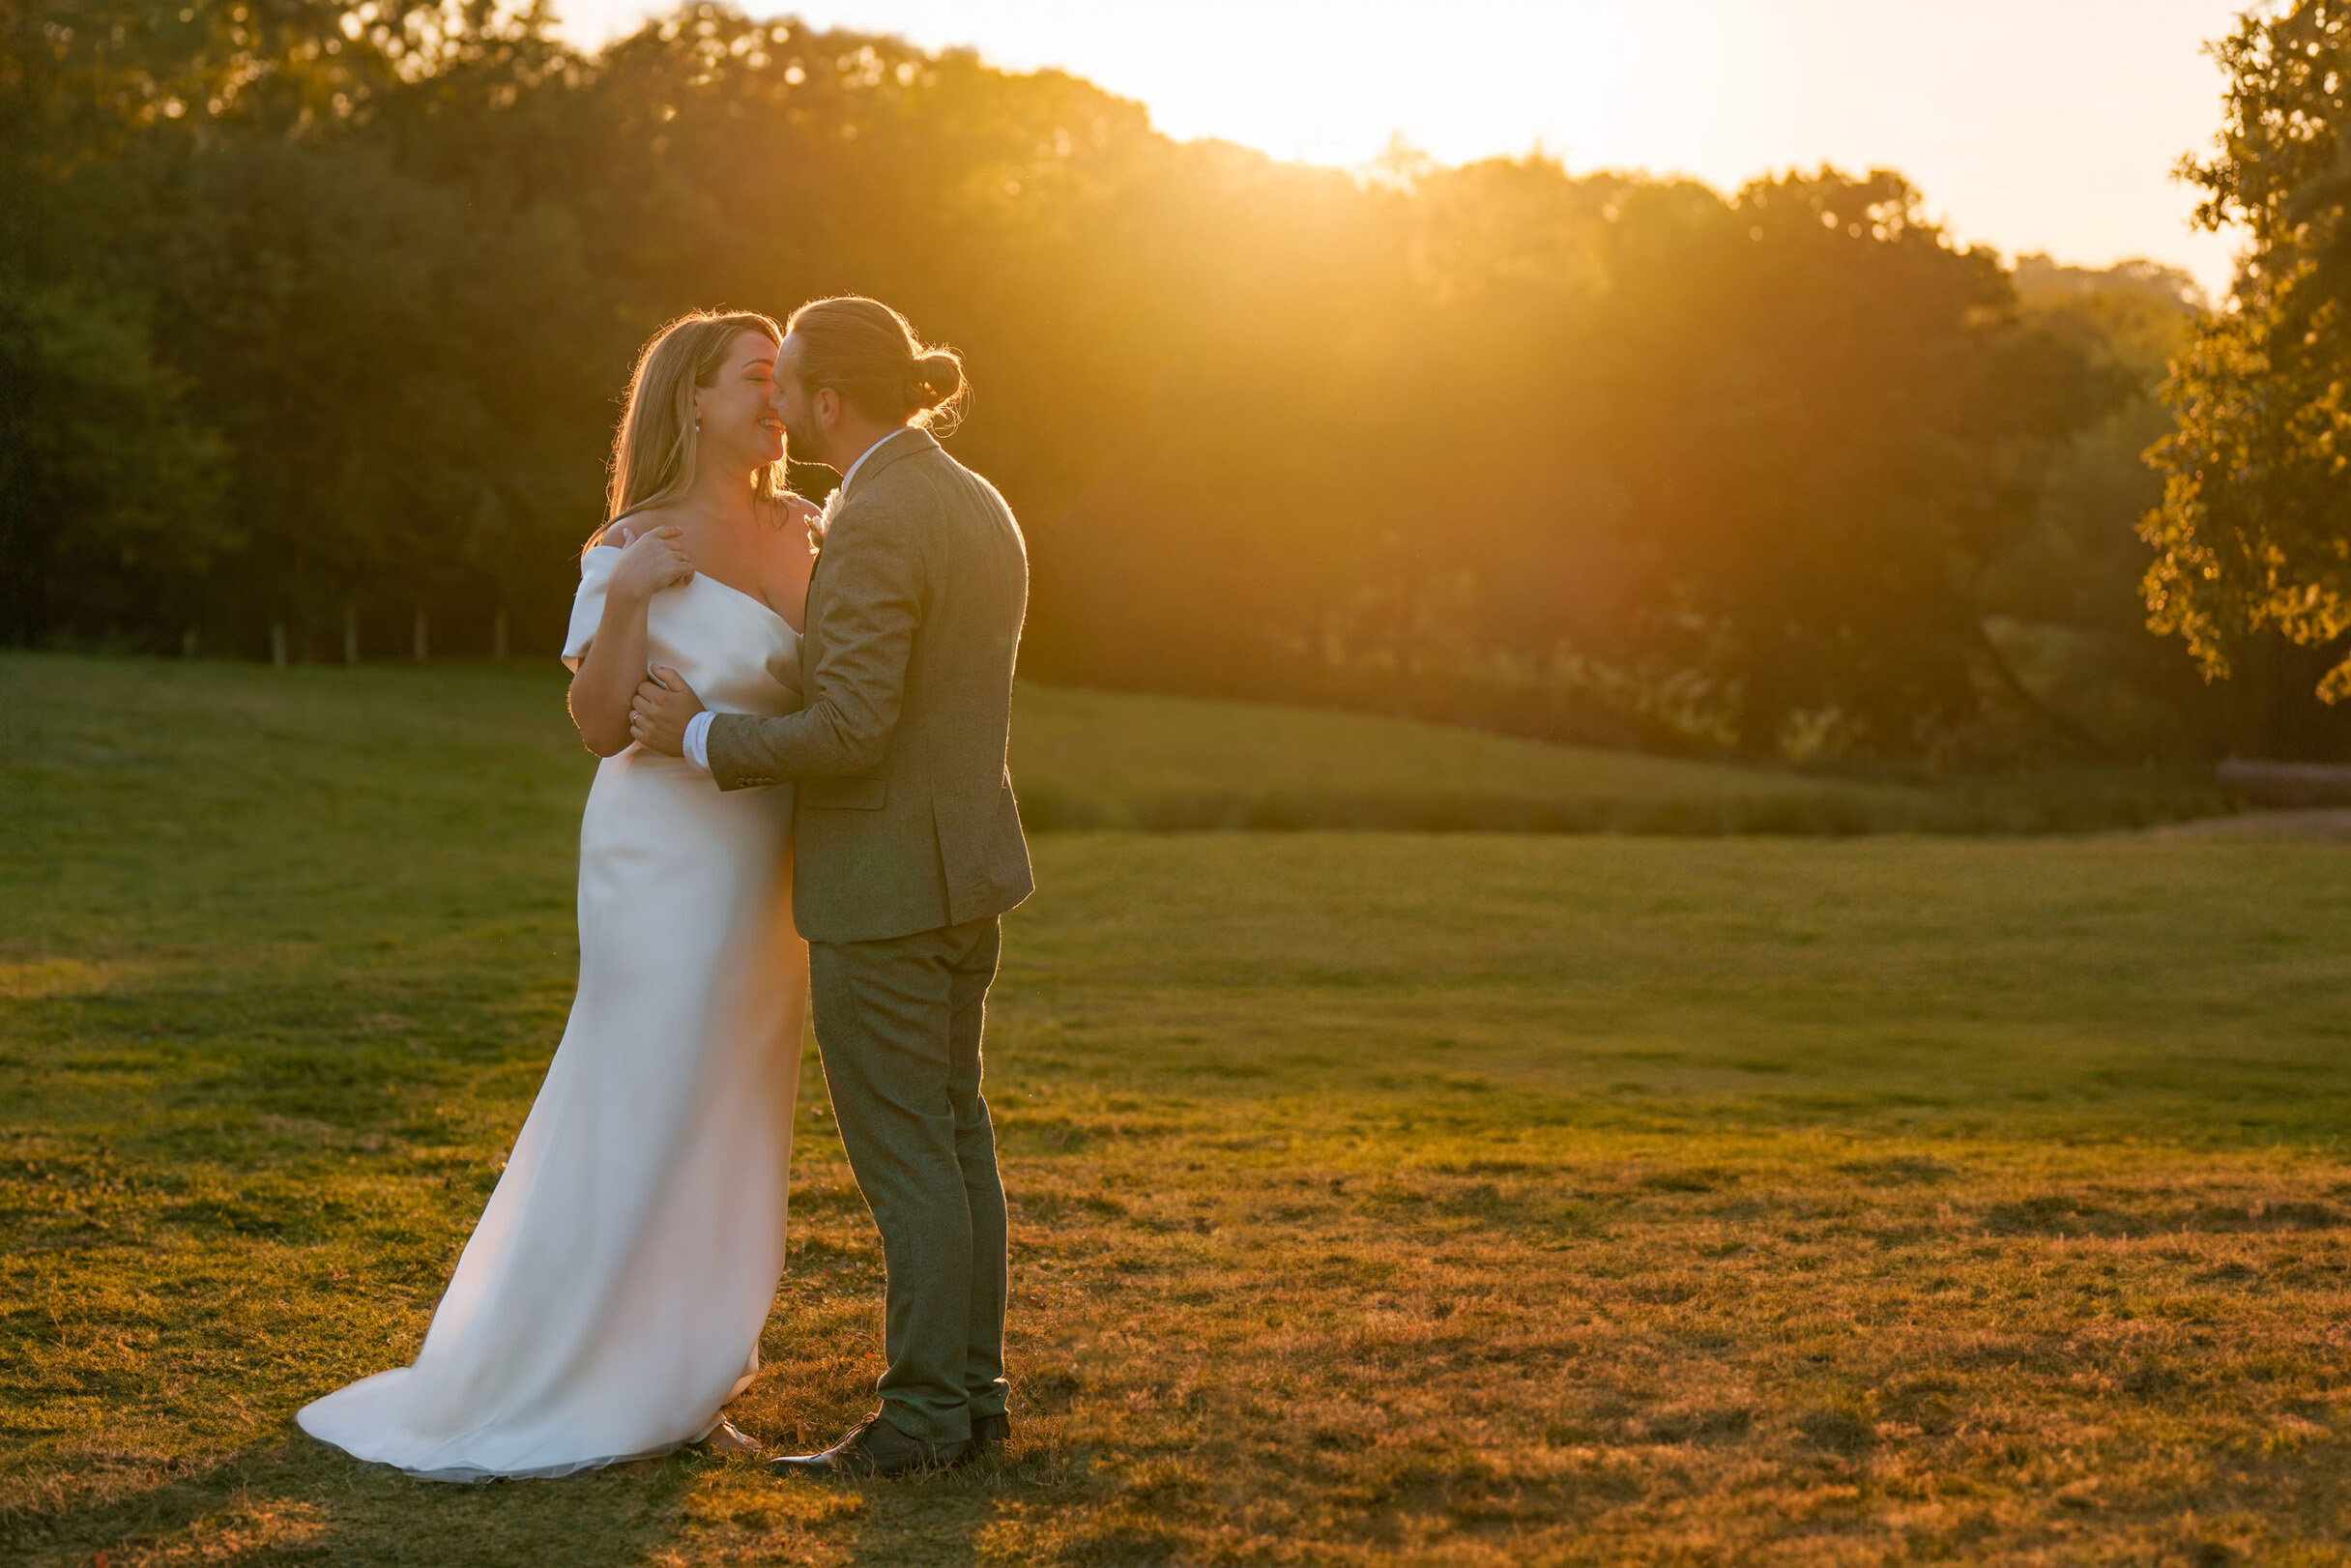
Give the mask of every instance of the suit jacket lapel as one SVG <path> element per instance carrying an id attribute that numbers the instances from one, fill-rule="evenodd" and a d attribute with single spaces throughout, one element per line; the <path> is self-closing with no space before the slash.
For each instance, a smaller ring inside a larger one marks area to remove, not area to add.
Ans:
<path id="1" fill-rule="evenodd" d="M 910 427 L 890 435 L 875 446 L 856 472 L 854 489 L 844 488 L 840 505 L 845 508 L 856 494 L 864 491 L 873 477 L 900 459 L 923 451 L 941 450 L 938 442 L 925 430 Z M 810 690 L 819 650 L 812 646 L 813 638 L 803 633 L 800 650 L 804 690 Z M 812 566 L 809 600 L 812 607 L 816 596 L 817 569 L 821 567 L 824 548 L 821 540 Z M 804 620 L 811 632 L 816 627 L 813 612 Z"/>

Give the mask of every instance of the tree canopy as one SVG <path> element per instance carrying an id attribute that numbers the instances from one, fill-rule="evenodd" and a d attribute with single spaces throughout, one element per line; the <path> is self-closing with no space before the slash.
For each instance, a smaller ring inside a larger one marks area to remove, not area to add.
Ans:
<path id="1" fill-rule="evenodd" d="M 2158 554 L 2144 580 L 2153 627 L 2181 637 L 2209 676 L 2226 676 L 2271 639 L 2317 651 L 2318 691 L 2332 703 L 2351 692 L 2351 142 L 2343 133 L 2351 92 L 2351 7 L 2340 0 L 2302 0 L 2280 12 L 2250 10 L 2212 51 L 2228 75 L 2222 129 L 2213 153 L 2181 170 L 2203 191 L 2197 220 L 2214 229 L 2239 224 L 2248 238 L 2228 309 L 2209 317 L 2180 359 L 2162 392 L 2178 422 L 2150 454 L 2165 476 L 2164 495 L 2142 528 Z"/>
<path id="2" fill-rule="evenodd" d="M 0 638 L 258 653 L 281 625 L 294 657 L 391 652 L 429 614 L 437 648 L 478 652 L 509 620 L 518 649 L 552 647 L 601 496 L 601 462 L 633 351 L 660 321 L 693 305 L 784 310 L 826 292 L 876 294 L 967 356 L 978 397 L 955 450 L 1002 487 L 1030 532 L 1037 580 L 1025 669 L 1044 679 L 1372 706 L 1536 733 L 1756 753 L 1966 758 L 2016 742 L 2129 755 L 2198 743 L 2202 699 L 2134 624 L 2133 519 L 2150 501 L 2113 462 L 2191 306 L 2162 274 L 2023 273 L 1940 230 L 1898 173 L 1791 170 L 1728 192 L 1635 173 L 1572 174 L 1541 155 L 1441 168 L 1405 153 L 1355 175 L 1159 135 L 1141 107 L 1063 73 L 1005 74 L 972 56 L 693 4 L 589 56 L 557 41 L 538 10 L 334 0 L 0 0 Z M 2083 640 L 2162 717 L 2127 734 L 2081 718 L 2115 711 L 2049 652 Z"/>

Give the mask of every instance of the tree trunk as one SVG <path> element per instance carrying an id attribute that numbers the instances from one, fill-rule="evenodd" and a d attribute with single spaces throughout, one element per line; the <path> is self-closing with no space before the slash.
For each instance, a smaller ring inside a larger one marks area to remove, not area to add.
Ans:
<path id="1" fill-rule="evenodd" d="M 493 659 L 504 662 L 508 655 L 509 632 L 509 619 L 508 611 L 502 607 L 495 612 L 493 630 Z"/>
<path id="2" fill-rule="evenodd" d="M 271 655 L 273 666 L 282 671 L 288 664 L 287 627 L 283 622 L 273 622 L 271 625 Z"/>
<path id="3" fill-rule="evenodd" d="M 2111 752 L 2098 738 L 2079 723 L 2049 706 L 2030 690 L 2009 663 L 1979 620 L 1972 626 L 1976 648 L 1987 659 L 2005 689 L 2058 735 L 2084 749 L 2096 760 L 2112 761 Z"/>
<path id="4" fill-rule="evenodd" d="M 427 611 L 421 607 L 415 611 L 413 656 L 416 662 L 425 662 L 428 657 L 428 639 L 429 620 Z"/>
<path id="5" fill-rule="evenodd" d="M 343 613 L 343 653 L 346 666 L 356 666 L 360 661 L 360 619 L 356 603 L 346 603 Z"/>

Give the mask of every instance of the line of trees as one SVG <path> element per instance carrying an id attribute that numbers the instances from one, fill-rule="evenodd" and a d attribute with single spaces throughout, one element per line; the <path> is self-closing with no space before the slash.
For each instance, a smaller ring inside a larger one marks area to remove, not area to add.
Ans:
<path id="1" fill-rule="evenodd" d="M 1984 761 L 2324 748 L 2336 737 L 2288 658 L 2253 704 L 2206 687 L 2185 645 L 2146 634 L 2134 524 L 2161 497 L 2138 452 L 2169 424 L 2155 390 L 2203 318 L 2184 276 L 2142 264 L 2093 273 L 1956 246 L 1895 173 L 1788 172 L 1729 192 L 1636 174 L 1572 175 L 1541 156 L 1442 169 L 1402 152 L 1360 175 L 1157 135 L 1141 107 L 1062 73 L 1003 74 L 972 57 L 693 4 L 590 57 L 553 38 L 545 15 L 471 0 L 0 0 L 0 640 L 311 658 L 551 648 L 601 495 L 601 458 L 632 351 L 670 313 L 714 304 L 781 311 L 823 292 L 875 293 L 968 356 L 979 397 L 956 450 L 1003 487 L 1030 532 L 1037 585 L 1025 666 L 1039 679 L 1370 706 L 1553 736 L 1766 754 Z M 2211 646 L 2283 647 L 2275 626 L 2249 625 Z"/>

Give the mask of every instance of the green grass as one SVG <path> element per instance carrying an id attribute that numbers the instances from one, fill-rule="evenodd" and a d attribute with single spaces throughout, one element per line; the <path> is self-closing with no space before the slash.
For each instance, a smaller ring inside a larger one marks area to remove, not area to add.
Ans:
<path id="1" fill-rule="evenodd" d="M 2351 847 L 2201 841 L 1061 832 L 1037 839 L 1040 894 L 1011 919 L 989 1055 L 1015 1217 L 1015 1450 L 974 1472 L 834 1492 L 692 1454 L 556 1482 L 445 1489 L 350 1463 L 291 1427 L 305 1399 L 410 1354 L 558 1033 L 572 981 L 571 855 L 587 771 L 545 679 L 459 670 L 292 671 L 11 657 L 0 680 L 0 1560 L 42 1564 L 253 1563 L 2351 1563 Z M 811 1076 L 796 1153 L 792 1258 L 741 1422 L 770 1439 L 827 1437 L 867 1407 L 878 1358 L 879 1255 Z M 1176 716 L 1141 724 L 1100 776 L 1137 779 Z"/>
<path id="2" fill-rule="evenodd" d="M 1250 703 L 1030 688 L 1021 693 L 1014 751 L 1024 817 L 1032 828 L 1356 828 L 1407 830 L 1611 831 L 1675 835 L 1748 833 L 1847 835 L 1868 832 L 2031 833 L 2138 827 L 2221 813 L 2231 808 L 2206 767 L 2052 769 L 1924 784 L 1874 782 L 1527 741 L 1417 722 Z"/>

